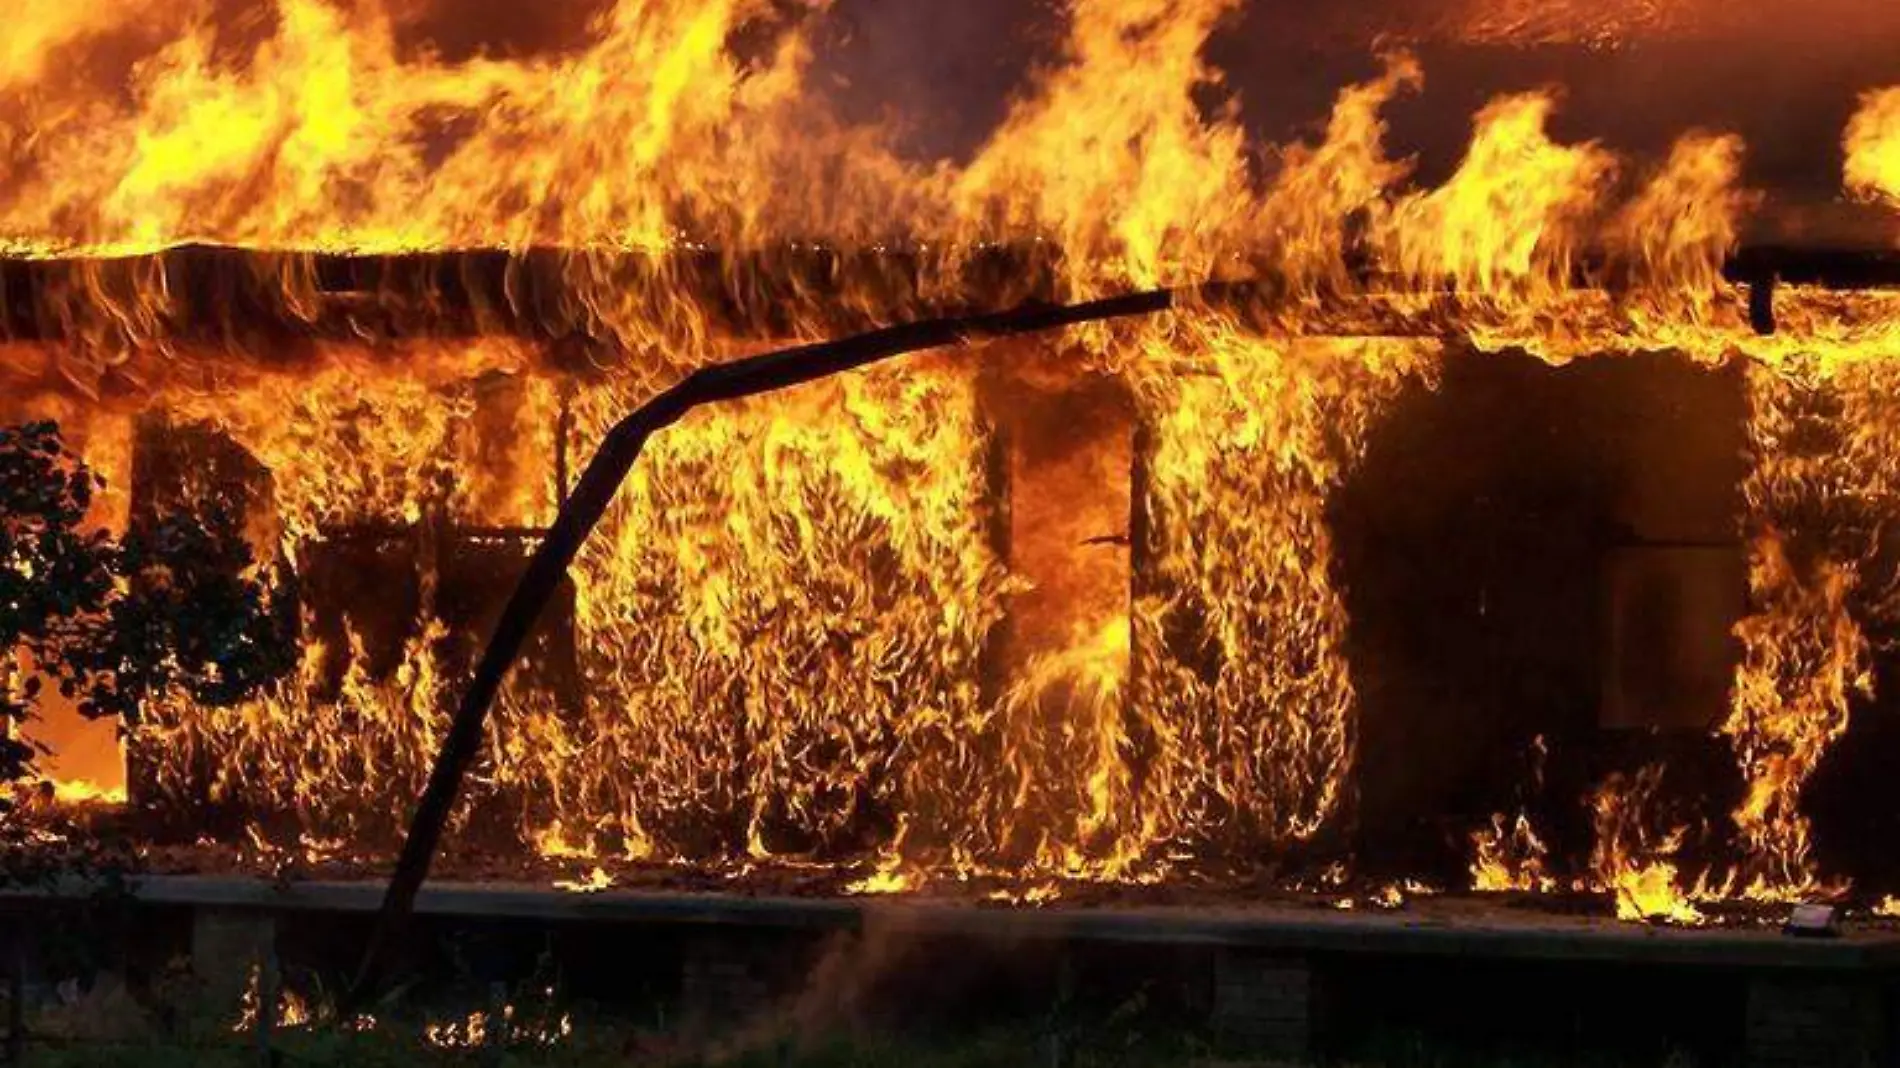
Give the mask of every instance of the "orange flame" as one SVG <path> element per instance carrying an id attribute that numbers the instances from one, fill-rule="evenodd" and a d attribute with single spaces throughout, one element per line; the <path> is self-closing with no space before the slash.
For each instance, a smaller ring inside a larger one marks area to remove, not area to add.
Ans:
<path id="1" fill-rule="evenodd" d="M 1596 840 L 1591 862 L 1596 883 L 1613 894 L 1618 917 L 1627 920 L 1651 920 L 1691 926 L 1704 922 L 1679 885 L 1678 868 L 1673 858 L 1680 848 L 1685 831 L 1679 828 L 1657 836 L 1646 826 L 1663 769 L 1650 765 L 1633 777 L 1613 774 L 1591 799 Z"/>
<path id="2" fill-rule="evenodd" d="M 1846 156 L 1845 183 L 1849 191 L 1862 197 L 1900 203 L 1900 87 L 1871 92 L 1863 96 L 1860 108 L 1851 121 L 1844 138 Z"/>
<path id="3" fill-rule="evenodd" d="M 803 243 L 913 255 L 916 274 L 891 291 L 834 269 L 819 300 L 884 319 L 937 299 L 970 304 L 1025 295 L 970 288 L 960 268 L 1008 244 L 1070 296 L 1257 273 L 1271 281 L 1254 307 L 1191 308 L 1140 326 L 1080 331 L 1056 343 L 1074 373 L 1118 376 L 1139 424 L 1132 594 L 1073 608 L 1067 640 L 999 679 L 992 648 L 1026 582 L 995 533 L 1008 502 L 995 455 L 1007 447 L 971 370 L 934 359 L 700 415 L 657 442 L 575 568 L 566 654 L 550 652 L 507 693 L 467 817 L 549 857 L 727 860 L 882 858 L 866 889 L 906 888 L 937 868 L 1002 870 L 1044 887 L 1053 878 L 1153 879 L 1185 851 L 1248 857 L 1319 838 L 1349 810 L 1358 713 L 1327 508 L 1399 390 L 1435 381 L 1444 336 L 1557 360 L 1674 347 L 1711 366 L 1747 358 L 1755 466 L 1746 488 L 1753 605 L 1726 726 L 1748 793 L 1735 818 L 1753 891 L 1789 895 L 1817 880 L 1799 794 L 1870 684 L 1866 630 L 1878 598 L 1865 547 L 1803 528 L 1805 503 L 1889 492 L 1891 300 L 1784 290 L 1780 337 L 1754 337 L 1743 292 L 1721 273 L 1759 196 L 1742 188 L 1739 138 L 1689 131 L 1647 176 L 1604 145 L 1554 139 L 1555 90 L 1505 95 L 1480 109 L 1462 163 L 1435 189 L 1387 154 L 1384 107 L 1425 84 L 1417 59 L 1393 53 L 1378 78 L 1343 91 L 1319 142 L 1262 151 L 1247 135 L 1205 46 L 1241 0 L 1074 0 L 1064 41 L 969 163 L 922 164 L 896 155 L 885 127 L 844 122 L 809 84 L 819 7 L 795 17 L 768 0 L 615 0 L 569 52 L 452 59 L 402 43 L 403 13 L 389 3 L 277 0 L 246 25 L 151 0 L 60 6 L 33 0 L 0 38 L 0 96 L 18 108 L 0 127 L 0 251 L 61 262 L 39 308 L 66 341 L 0 345 L 0 416 L 49 411 L 68 419 L 112 484 L 98 521 L 128 523 L 141 441 L 203 424 L 257 461 L 253 541 L 305 575 L 378 564 L 414 587 L 399 621 L 307 603 L 301 671 L 239 708 L 154 707 L 133 739 L 150 797 L 268 811 L 320 839 L 384 838 L 425 773 L 462 668 L 451 557 L 480 529 L 486 568 L 552 515 L 562 466 L 661 384 L 752 347 L 682 276 L 687 258 L 710 257 L 737 302 Z M 176 258 L 86 259 L 190 243 L 239 244 L 291 320 L 378 295 L 323 293 L 310 252 L 499 249 L 510 254 L 508 296 L 558 344 L 383 335 L 362 319 L 351 342 L 306 340 L 275 354 L 236 329 L 219 345 L 189 340 Z M 1654 792 L 1641 776 L 1598 792 L 1596 877 L 1629 915 L 1687 920 L 1670 835 L 1638 834 Z M 1464 37 L 1597 40 L 1680 21 L 1657 5 L 1490 5 Z M 1871 93 L 1846 135 L 1848 189 L 1900 202 L 1900 100 Z M 1525 818 L 1499 818 L 1473 841 L 1480 888 L 1550 889 L 1544 849 Z M 122 32 L 142 58 L 104 87 L 65 61 Z M 760 295 L 783 341 L 826 330 L 802 293 Z M 556 293 L 524 297 L 532 251 L 553 250 Z M 1819 450 L 1797 431 L 1818 423 L 1831 432 Z"/>

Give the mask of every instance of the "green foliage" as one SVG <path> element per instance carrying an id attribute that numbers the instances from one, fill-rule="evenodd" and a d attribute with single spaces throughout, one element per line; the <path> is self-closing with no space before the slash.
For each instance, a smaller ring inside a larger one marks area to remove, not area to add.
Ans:
<path id="1" fill-rule="evenodd" d="M 43 422 L 0 428 L 0 782 L 29 775 L 36 752 L 21 740 L 19 727 L 33 715 L 47 677 L 88 716 L 133 720 L 148 701 L 177 693 L 205 706 L 228 706 L 247 698 L 294 667 L 294 598 L 283 595 L 276 576 L 261 577 L 234 510 L 213 501 L 191 513 L 160 515 L 141 521 L 120 541 L 84 525 L 95 491 L 102 484 L 63 443 L 56 424 Z M 31 676 L 21 669 L 21 652 L 39 669 Z"/>
<path id="2" fill-rule="evenodd" d="M 40 695 L 41 679 L 24 675 L 16 656 L 25 652 L 36 664 L 57 664 L 67 646 L 86 643 L 87 621 L 104 609 L 114 586 L 111 540 L 103 533 L 81 530 L 97 482 L 84 465 L 64 448 L 54 423 L 34 423 L 16 427 L 0 427 L 0 736 L 0 779 L 12 780 L 28 772 L 35 752 L 20 739 L 18 729 L 30 716 Z M 61 680 L 72 696 L 78 683 Z"/>
<path id="3" fill-rule="evenodd" d="M 110 600 L 101 616 L 67 647 L 61 664 L 82 688 L 81 710 L 92 717 L 118 716 L 132 721 L 146 700 L 176 692 L 203 706 L 226 707 L 242 701 L 295 668 L 294 599 L 276 594 L 276 588 L 249 577 L 256 563 L 233 515 L 219 508 L 198 516 L 167 516 L 129 531 L 112 556 L 112 571 L 124 581 L 126 593 Z"/>

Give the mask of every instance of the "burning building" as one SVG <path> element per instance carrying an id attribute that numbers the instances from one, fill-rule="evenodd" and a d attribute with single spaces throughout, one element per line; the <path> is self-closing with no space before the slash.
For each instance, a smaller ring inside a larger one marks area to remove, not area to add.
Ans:
<path id="1" fill-rule="evenodd" d="M 117 786 L 150 841 L 211 839 L 378 864 L 392 852 L 483 638 L 583 461 L 615 419 L 699 366 L 909 319 L 1222 281 L 1245 285 L 1150 318 L 941 353 L 698 413 L 656 440 L 582 554 L 500 701 L 454 834 L 463 864 L 575 860 L 622 871 L 779 872 L 886 890 L 959 876 L 1024 888 L 1257 877 L 1611 894 L 1625 916 L 1690 918 L 1727 900 L 1900 891 L 1900 872 L 1867 846 L 1896 820 L 1884 711 L 1893 609 L 1895 205 L 1900 193 L 1900 24 L 1882 3 L 1836 0 L 1809 53 L 1781 48 L 1792 4 L 1400 2 L 1311 17 L 1286 4 L 1077 0 L 1055 14 L 993 11 L 1029 52 L 990 103 L 892 70 L 958 71 L 917 41 L 983 37 L 946 16 L 752 0 L 579 2 L 531 18 L 472 0 L 31 6 L 5 37 L 0 134 L 0 416 L 55 417 L 108 484 L 96 521 L 115 530 L 205 506 L 236 511 L 259 557 L 293 574 L 300 667 L 264 695 L 231 708 L 156 700 L 97 766 L 53 769 Z M 84 751 L 77 726 L 46 725 L 59 752 Z"/>

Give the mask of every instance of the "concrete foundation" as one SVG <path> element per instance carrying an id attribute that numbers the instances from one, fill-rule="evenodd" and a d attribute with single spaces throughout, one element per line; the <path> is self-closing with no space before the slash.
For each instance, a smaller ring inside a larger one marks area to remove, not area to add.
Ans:
<path id="1" fill-rule="evenodd" d="M 420 896 L 408 963 L 418 977 L 453 977 L 468 961 L 443 958 L 444 947 L 490 946 L 480 980 L 510 988 L 537 966 L 560 977 L 560 995 L 723 1041 L 767 1040 L 788 1022 L 799 1037 L 861 1029 L 910 1035 L 920 1026 L 951 1032 L 1001 1021 L 1049 1037 L 1052 1064 L 1102 1038 L 1100 1024 L 1142 1004 L 1144 1034 L 1197 1034 L 1236 1056 L 1293 1061 L 1354 1058 L 1395 1039 L 1455 1050 L 1471 1040 L 1576 1052 L 1619 1041 L 1631 1057 L 1681 1050 L 1689 1062 L 1749 1068 L 1861 1068 L 1894 1064 L 1892 1000 L 1900 980 L 1900 929 L 1851 921 L 1840 939 L 1791 939 L 1772 926 L 1664 930 L 1440 897 L 1392 911 L 1343 913 L 1294 904 L 1239 903 L 1226 907 L 1102 907 L 998 908 L 943 901 L 772 898 L 611 890 L 583 895 L 514 884 L 433 884 Z M 292 982 L 352 967 L 382 892 L 377 883 L 276 883 L 228 878 L 150 877 L 132 889 L 133 930 L 178 932 L 157 963 L 187 947 L 206 999 L 229 1021 L 257 971 L 267 992 L 279 951 Z M 44 891 L 0 893 L 0 911 L 34 928 L 33 916 L 73 906 Z"/>
<path id="2" fill-rule="evenodd" d="M 1888 1033 L 1890 991 L 1866 978 L 1821 978 L 1779 975 L 1754 978 L 1748 989 L 1745 1045 L 1748 1068 L 1869 1068 L 1892 1063 L 1892 1046 Z"/>
<path id="3" fill-rule="evenodd" d="M 1305 959 L 1264 951 L 1230 948 L 1216 952 L 1212 1022 L 1217 1039 L 1223 1047 L 1283 1058 L 1301 1058 L 1311 1052 L 1313 1037 L 1312 1012 L 1312 973 Z"/>

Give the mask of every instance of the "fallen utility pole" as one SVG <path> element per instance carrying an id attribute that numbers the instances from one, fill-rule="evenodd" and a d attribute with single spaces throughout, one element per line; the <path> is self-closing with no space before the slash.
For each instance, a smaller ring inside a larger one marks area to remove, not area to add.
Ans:
<path id="1" fill-rule="evenodd" d="M 379 983 L 383 957 L 404 930 L 420 889 L 428 875 L 463 782 L 480 749 L 487 715 L 511 668 L 584 543 L 608 509 L 650 437 L 698 407 L 770 393 L 858 369 L 904 354 L 1117 319 L 1154 315 L 1181 306 L 1223 303 L 1255 286 L 1244 282 L 1142 292 L 1069 305 L 1033 304 L 995 313 L 920 321 L 836 340 L 789 348 L 695 371 L 618 422 L 606 435 L 535 552 L 504 609 L 448 730 L 413 818 L 363 960 L 341 1006 L 347 1019 Z"/>

